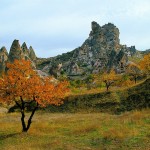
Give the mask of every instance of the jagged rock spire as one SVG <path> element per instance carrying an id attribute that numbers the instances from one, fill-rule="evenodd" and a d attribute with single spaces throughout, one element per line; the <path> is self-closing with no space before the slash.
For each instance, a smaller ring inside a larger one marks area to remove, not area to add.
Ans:
<path id="1" fill-rule="evenodd" d="M 32 47 L 31 45 L 29 48 L 29 56 L 32 61 L 35 61 L 36 59 L 37 58 L 33 48 Z"/>
<path id="2" fill-rule="evenodd" d="M 92 33 L 95 33 L 101 29 L 100 25 L 96 22 L 94 21 L 91 23 Z"/>
<path id="3" fill-rule="evenodd" d="M 0 49 L 0 53 L 3 53 L 7 55 L 8 57 L 8 53 L 7 50 L 5 46 L 4 46 Z"/>
<path id="4" fill-rule="evenodd" d="M 27 46 L 25 42 L 24 42 L 21 47 L 24 54 L 25 55 L 29 56 L 29 51 Z"/>
<path id="5" fill-rule="evenodd" d="M 8 58 L 9 61 L 12 62 L 16 59 L 23 59 L 24 57 L 24 55 L 19 43 L 19 40 L 14 40 L 11 46 Z"/>

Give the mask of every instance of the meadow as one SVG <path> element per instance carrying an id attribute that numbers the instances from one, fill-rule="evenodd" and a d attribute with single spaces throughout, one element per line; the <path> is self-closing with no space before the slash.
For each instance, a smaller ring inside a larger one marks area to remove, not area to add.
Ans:
<path id="1" fill-rule="evenodd" d="M 130 150 L 150 150 L 150 109 L 144 109 L 146 110 L 136 111 L 136 110 L 128 112 L 123 113 L 119 115 L 116 115 L 104 113 L 52 113 L 44 112 L 40 110 L 35 113 L 31 127 L 27 133 L 22 133 L 21 130 L 20 113 L 18 112 L 6 114 L 0 114 L 0 149 L 3 150 Z M 30 116 L 28 112 L 27 117 Z"/>

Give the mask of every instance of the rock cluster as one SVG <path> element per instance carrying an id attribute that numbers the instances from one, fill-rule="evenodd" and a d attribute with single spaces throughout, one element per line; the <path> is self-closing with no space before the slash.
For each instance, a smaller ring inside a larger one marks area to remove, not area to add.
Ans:
<path id="1" fill-rule="evenodd" d="M 112 68 L 116 70 L 116 72 L 120 73 L 124 72 L 127 64 L 129 63 L 128 58 L 133 56 L 140 57 L 140 56 L 135 47 L 135 46 L 128 47 L 125 45 L 121 45 L 120 43 L 119 34 L 119 30 L 114 24 L 110 23 L 100 26 L 97 22 L 93 21 L 91 24 L 91 31 L 88 38 L 85 41 L 81 46 L 77 48 L 70 52 L 51 58 L 37 58 L 35 53 L 32 47 L 30 45 L 29 49 L 24 41 L 21 47 L 18 40 L 14 40 L 10 49 L 9 55 L 7 52 L 6 48 L 2 47 L 0 50 L 0 72 L 4 71 L 6 66 L 5 65 L 7 61 L 12 62 L 16 59 L 23 59 L 30 60 L 32 61 L 34 66 L 36 65 L 37 69 L 49 74 L 53 75 L 56 77 L 61 76 L 59 75 L 64 74 L 70 77 L 70 78 L 74 76 L 79 76 L 93 73 L 97 73 L 104 70 L 108 70 L 112 69 Z"/>
<path id="2" fill-rule="evenodd" d="M 33 65 L 35 65 L 36 61 L 36 56 L 34 51 L 32 47 L 30 45 L 29 50 L 25 42 L 21 45 L 23 46 L 20 46 L 19 41 L 20 40 L 14 40 L 12 44 L 10 50 L 8 55 L 8 53 L 5 47 L 2 47 L 0 50 L 0 74 L 1 74 L 5 71 L 6 67 L 6 63 L 8 62 L 12 62 L 11 63 L 16 59 L 24 59 L 29 60 L 33 62 Z"/>

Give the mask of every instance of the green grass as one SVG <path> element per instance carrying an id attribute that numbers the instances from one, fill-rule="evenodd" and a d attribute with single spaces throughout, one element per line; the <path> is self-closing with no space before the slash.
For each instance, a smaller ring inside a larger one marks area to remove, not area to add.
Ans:
<path id="1" fill-rule="evenodd" d="M 144 110 L 140 111 L 127 112 L 123 114 L 119 115 L 113 115 L 101 113 L 90 113 L 82 114 L 78 113 L 74 114 L 60 113 L 46 113 L 39 110 L 35 115 L 31 127 L 28 133 L 21 133 L 20 113 L 4 114 L 0 114 L 0 149 L 5 150 L 108 150 L 114 149 L 117 150 L 125 150 L 129 149 L 138 150 L 136 149 L 148 150 L 150 147 L 150 110 Z"/>

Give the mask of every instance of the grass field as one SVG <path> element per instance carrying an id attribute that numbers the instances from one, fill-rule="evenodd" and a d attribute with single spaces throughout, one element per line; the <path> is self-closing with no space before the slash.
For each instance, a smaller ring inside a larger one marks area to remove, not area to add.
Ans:
<path id="1" fill-rule="evenodd" d="M 4 114 L 0 114 L 0 149 L 3 150 L 150 150 L 150 110 L 139 111 L 127 112 L 123 114 L 119 115 L 113 115 L 101 113 L 77 114 L 56 114 L 37 111 L 33 119 L 33 122 L 30 129 L 28 133 L 21 133 L 21 129 L 20 114 L 18 113 Z"/>

